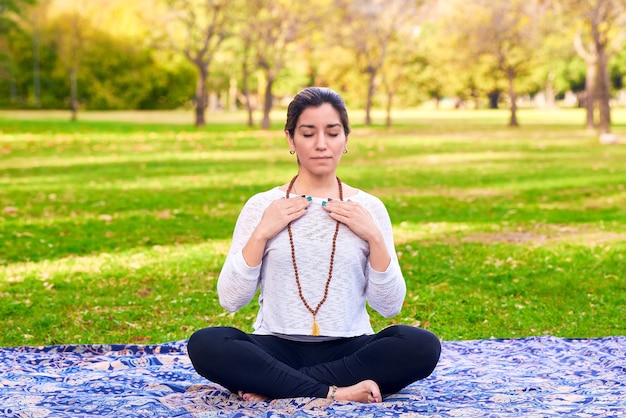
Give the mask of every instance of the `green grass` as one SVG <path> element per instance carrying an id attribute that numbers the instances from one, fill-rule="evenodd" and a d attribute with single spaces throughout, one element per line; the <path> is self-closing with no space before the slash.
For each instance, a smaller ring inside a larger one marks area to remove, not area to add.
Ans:
<path id="1" fill-rule="evenodd" d="M 189 125 L 187 113 L 84 113 L 76 124 L 66 120 L 67 115 L 53 112 L 0 112 L 0 304 L 1 346 L 73 343 L 156 343 L 187 338 L 195 328 L 226 323 L 249 330 L 257 309 L 255 302 L 232 315 L 220 308 L 215 291 L 217 276 L 226 253 L 237 215 L 248 196 L 286 182 L 297 170 L 281 132 L 282 113 L 276 113 L 272 131 L 260 131 L 243 126 L 245 114 L 211 114 L 207 128 L 197 129 Z M 397 238 L 396 245 L 409 290 L 403 311 L 391 321 L 371 312 L 376 330 L 393 323 L 420 324 L 447 340 L 552 335 L 576 338 L 626 334 L 626 145 L 601 146 L 593 133 L 581 129 L 581 110 L 520 111 L 520 129 L 506 128 L 506 111 L 399 111 L 394 128 L 385 129 L 378 113 L 373 127 L 360 126 L 361 112 L 352 113 L 354 128 L 339 174 L 344 182 L 378 195 L 388 206 Z M 614 112 L 614 131 L 626 141 L 626 110 Z"/>

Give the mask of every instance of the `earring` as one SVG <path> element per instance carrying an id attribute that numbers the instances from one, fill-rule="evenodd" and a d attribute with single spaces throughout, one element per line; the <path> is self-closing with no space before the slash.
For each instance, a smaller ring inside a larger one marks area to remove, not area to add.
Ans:
<path id="1" fill-rule="evenodd" d="M 346 154 L 348 151 L 346 147 L 343 151 L 343 154 Z"/>
<path id="2" fill-rule="evenodd" d="M 288 152 L 292 155 L 296 154 L 295 153 L 295 150 L 291 150 Z"/>

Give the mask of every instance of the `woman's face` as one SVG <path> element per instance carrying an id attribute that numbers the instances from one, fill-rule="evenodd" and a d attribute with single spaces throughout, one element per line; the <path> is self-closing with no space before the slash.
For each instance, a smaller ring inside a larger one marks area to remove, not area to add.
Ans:
<path id="1" fill-rule="evenodd" d="M 287 139 L 291 150 L 296 152 L 301 169 L 307 170 L 316 175 L 333 174 L 340 161 L 347 144 L 347 139 L 339 114 L 330 103 L 325 103 L 318 107 L 308 107 L 301 113 L 296 125 L 293 139 L 287 134 Z"/>

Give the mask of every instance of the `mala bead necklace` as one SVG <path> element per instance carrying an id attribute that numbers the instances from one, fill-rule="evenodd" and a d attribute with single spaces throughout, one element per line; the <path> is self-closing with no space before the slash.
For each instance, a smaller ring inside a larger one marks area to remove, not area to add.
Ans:
<path id="1" fill-rule="evenodd" d="M 316 321 L 316 316 L 320 308 L 327 298 L 330 284 L 332 277 L 334 259 L 336 247 L 336 242 L 339 230 L 340 221 L 337 221 L 332 241 L 332 248 L 330 258 L 328 277 L 326 281 L 323 297 L 314 309 L 308 303 L 303 294 L 296 261 L 295 250 L 292 231 L 290 222 L 287 226 L 291 249 L 292 262 L 294 270 L 296 282 L 300 299 L 308 310 L 313 316 L 313 321 L 311 335 L 316 336 L 320 335 L 319 327 Z M 297 174 L 290 182 L 286 192 L 286 198 L 289 198 L 290 193 L 298 176 Z M 339 192 L 339 197 L 343 202 L 343 190 L 341 180 L 336 176 Z"/>

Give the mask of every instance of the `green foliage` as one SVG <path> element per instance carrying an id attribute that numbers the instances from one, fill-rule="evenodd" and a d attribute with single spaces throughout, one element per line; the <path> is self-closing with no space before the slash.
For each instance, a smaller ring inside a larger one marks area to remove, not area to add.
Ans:
<path id="1" fill-rule="evenodd" d="M 11 29 L 16 27 L 15 17 L 20 15 L 26 5 L 33 4 L 36 0 L 0 0 L 0 35 L 7 33 Z"/>
<path id="2" fill-rule="evenodd" d="M 572 58 L 571 60 L 558 62 L 552 67 L 556 74 L 554 82 L 555 89 L 560 95 L 568 91 L 572 91 L 577 92 L 584 91 L 585 85 L 585 80 L 586 66 L 582 59 L 578 58 Z"/>
<path id="3" fill-rule="evenodd" d="M 179 107 L 187 101 L 193 88 L 195 77 L 190 68 L 186 73 L 179 70 L 178 74 L 163 68 L 155 61 L 155 57 L 148 49 L 139 47 L 131 43 L 110 38 L 105 33 L 101 33 L 91 43 L 81 66 L 81 90 L 86 109 L 157 109 L 161 108 L 170 109 Z"/>
<path id="4" fill-rule="evenodd" d="M 230 1 L 219 36 L 214 38 L 207 88 L 225 104 L 233 79 L 243 89 L 243 61 L 248 63 L 251 103 L 258 109 L 263 101 L 265 79 L 269 77 L 276 80 L 272 93 L 279 99 L 290 96 L 306 85 L 334 86 L 355 106 L 364 107 L 367 102 L 369 80 L 367 72 L 376 70 L 373 101 L 375 107 L 385 107 L 388 93 L 393 92 L 393 109 L 419 105 L 429 99 L 452 99 L 457 103 L 485 108 L 489 94 L 508 92 L 505 67 L 515 73 L 514 87 L 519 95 L 536 94 L 551 86 L 555 95 L 583 90 L 586 67 L 573 48 L 574 33 L 585 26 L 585 19 L 576 8 L 551 8 L 551 3 L 519 0 L 491 2 L 483 0 L 434 2 L 394 0 L 376 13 L 370 13 L 384 3 L 349 0 L 329 0 L 269 2 L 265 1 Z M 154 0 L 151 8 L 142 3 L 108 0 L 100 7 L 94 2 L 75 3 L 63 1 L 0 0 L 0 108 L 29 108 L 39 105 L 46 109 L 68 108 L 70 100 L 70 69 L 76 69 L 78 99 L 83 109 L 161 109 L 190 108 L 194 101 L 197 71 L 185 58 L 185 25 L 164 12 L 164 5 L 185 7 L 207 3 Z M 623 51 L 616 54 L 609 47 L 613 93 L 622 88 L 625 69 Z M 33 49 L 36 33 L 39 40 L 41 98 L 35 100 L 34 58 Z M 201 50 L 204 31 L 199 30 L 189 48 Z M 170 12 L 180 16 L 182 9 L 174 7 Z M 164 49 L 177 52 L 177 56 L 165 54 Z M 394 15 L 391 10 L 399 6 L 402 12 Z M 425 6 L 412 13 L 410 7 Z"/>
<path id="5" fill-rule="evenodd" d="M 152 50 L 147 44 L 138 44 L 136 40 L 113 37 L 110 33 L 92 28 L 88 22 L 80 21 L 88 35 L 81 43 L 78 59 L 78 97 L 83 109 L 173 109 L 182 107 L 188 103 L 193 93 L 195 82 L 195 73 L 188 65 L 177 63 L 166 55 Z M 51 109 L 67 108 L 70 88 L 68 58 L 60 55 L 61 43 L 70 41 L 59 36 L 59 21 L 70 18 L 63 15 L 56 20 L 49 20 L 40 33 L 39 61 L 41 77 L 41 107 Z M 16 103 L 9 102 L 11 87 L 8 80 L 0 80 L 0 94 L 5 100 L 0 102 L 1 107 L 33 107 L 34 74 L 33 69 L 34 62 L 32 34 L 22 31 L 13 30 L 8 34 L 13 58 L 15 88 L 18 99 Z"/>
<path id="6" fill-rule="evenodd" d="M 5 97 L 11 100 L 12 96 L 16 96 L 14 79 L 16 72 L 16 67 L 14 63 L 14 57 L 11 44 L 11 38 L 9 34 L 14 33 L 21 33 L 22 29 L 18 23 L 20 16 L 26 5 L 32 4 L 35 0 L 0 0 L 0 93 L 2 90 L 2 84 L 6 84 L 11 88 L 10 82 L 13 90 L 4 95 L 0 95 L 3 99 Z"/>
<path id="7" fill-rule="evenodd" d="M 255 302 L 232 315 L 220 308 L 215 292 L 216 280 L 227 251 L 237 215 L 248 196 L 286 182 L 297 169 L 277 125 L 275 134 L 255 131 L 226 119 L 245 121 L 245 114 L 209 113 L 208 127 L 200 129 L 178 124 L 155 124 L 95 120 L 98 115 L 86 112 L 84 120 L 73 123 L 42 113 L 0 115 L 0 323 L 3 329 L 0 345 L 118 342 L 154 343 L 187 338 L 194 329 L 210 325 L 234 325 L 250 331 L 257 307 Z M 580 127 L 584 114 L 577 110 L 545 112 L 521 111 L 522 127 L 515 130 L 505 129 L 506 111 L 421 111 L 396 114 L 397 127 L 390 131 L 380 127 L 381 119 L 367 129 L 355 123 L 350 148 L 338 173 L 345 182 L 380 196 L 389 208 L 396 237 L 396 249 L 407 281 L 408 293 L 403 311 L 391 321 L 371 312 L 376 330 L 392 322 L 418 324 L 449 340 L 550 334 L 565 337 L 625 335 L 626 309 L 623 300 L 626 284 L 626 149 L 623 145 L 604 147 Z M 617 135 L 626 136 L 626 112 L 614 114 Z M 137 122 L 150 119 L 150 113 L 132 114 Z M 351 119 L 361 120 L 357 111 Z"/>
<path id="8" fill-rule="evenodd" d="M 623 89 L 626 83 L 626 43 L 624 43 L 620 51 L 615 55 L 611 61 L 610 71 L 611 75 L 612 85 L 616 89 Z"/>

